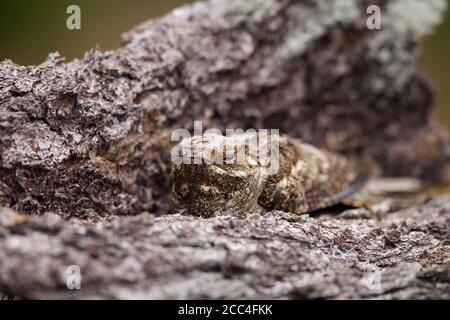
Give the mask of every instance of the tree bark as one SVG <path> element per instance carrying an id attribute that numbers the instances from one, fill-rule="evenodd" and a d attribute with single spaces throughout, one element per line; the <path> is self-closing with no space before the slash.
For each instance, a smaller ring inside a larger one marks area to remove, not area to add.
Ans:
<path id="1" fill-rule="evenodd" d="M 316 145 L 343 152 L 360 149 L 371 155 L 385 176 L 415 176 L 435 183 L 449 176 L 450 139 L 430 117 L 433 93 L 429 81 L 416 69 L 420 51 L 418 41 L 439 23 L 446 8 L 443 0 L 418 1 L 400 0 L 378 1 L 382 11 L 382 30 L 369 30 L 366 25 L 368 1 L 213 0 L 182 7 L 164 17 L 142 24 L 125 35 L 123 46 L 113 51 L 90 50 L 84 58 L 67 63 L 57 54 L 51 54 L 42 65 L 24 67 L 7 60 L 0 64 L 0 205 L 7 207 L 0 212 L 0 291 L 26 298 L 324 298 L 449 298 L 449 230 L 449 197 L 434 198 L 423 205 L 397 212 L 359 210 L 312 217 L 275 212 L 238 219 L 229 217 L 199 218 L 165 214 L 170 197 L 168 163 L 174 128 L 192 129 L 194 120 L 202 120 L 203 128 L 275 128 Z M 66 267 L 75 264 L 82 269 L 82 290 L 66 289 Z M 139 215 L 131 218 L 116 215 Z"/>
<path id="2" fill-rule="evenodd" d="M 0 64 L 0 197 L 2 204 L 29 213 L 57 212 L 65 217 L 94 217 L 115 214 L 137 214 L 145 210 L 158 213 L 165 212 L 170 194 L 167 176 L 167 162 L 171 144 L 170 134 L 174 128 L 191 128 L 194 120 L 203 120 L 203 128 L 278 128 L 283 132 L 330 149 L 347 150 L 357 147 L 365 149 L 374 157 L 387 175 L 414 175 L 430 180 L 440 178 L 449 158 L 449 139 L 430 121 L 431 88 L 416 68 L 420 50 L 415 40 L 440 20 L 443 0 L 434 0 L 415 11 L 402 1 L 387 1 L 383 7 L 383 25 L 381 30 L 367 30 L 366 1 L 284 1 L 262 0 L 226 1 L 200 2 L 180 8 L 163 18 L 142 25 L 126 35 L 124 45 L 115 51 L 103 52 L 92 50 L 82 59 L 65 64 L 57 54 L 53 54 L 40 66 L 21 67 L 7 60 Z M 412 25 L 408 19 L 402 23 L 398 11 L 423 22 Z"/>
<path id="3" fill-rule="evenodd" d="M 69 224 L 54 213 L 40 217 L 28 217 L 3 210 L 0 231 L 0 290 L 20 298 L 33 299 L 78 298 L 153 299 L 315 298 L 450 299 L 450 197 L 441 197 L 415 208 L 388 214 L 380 207 L 375 213 L 359 209 L 319 216 L 296 215 L 274 211 L 263 215 L 250 215 L 243 219 L 221 216 L 207 219 L 174 215 L 157 216 L 145 214 L 134 217 L 114 217 L 94 225 L 84 222 Z M 68 268 L 73 265 L 79 266 L 81 276 L 81 290 L 69 290 L 66 285 L 70 275 Z"/>

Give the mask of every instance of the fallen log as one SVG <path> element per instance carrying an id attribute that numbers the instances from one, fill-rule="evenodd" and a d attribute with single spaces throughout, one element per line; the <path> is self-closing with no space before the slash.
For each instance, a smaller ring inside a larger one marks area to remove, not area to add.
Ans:
<path id="1" fill-rule="evenodd" d="M 413 175 L 429 180 L 442 179 L 449 157 L 449 139 L 431 120 L 432 91 L 429 83 L 416 68 L 420 50 L 416 42 L 439 22 L 445 8 L 445 1 L 436 0 L 410 5 L 409 1 L 391 0 L 382 5 L 383 24 L 381 30 L 367 30 L 367 1 L 224 1 L 198 2 L 181 8 L 160 19 L 146 23 L 125 35 L 123 46 L 113 51 L 90 50 L 83 59 L 65 63 L 58 54 L 53 54 L 41 65 L 24 67 L 7 60 L 0 64 L 0 203 L 23 212 L 38 214 L 51 210 L 65 217 L 94 217 L 116 214 L 137 214 L 146 210 L 156 213 L 165 213 L 170 195 L 166 166 L 171 145 L 170 134 L 174 128 L 192 129 L 193 120 L 202 120 L 203 128 L 275 128 L 319 146 L 335 150 L 362 148 L 373 156 L 386 175 Z"/>
<path id="2" fill-rule="evenodd" d="M 29 217 L 5 210 L 1 211 L 0 236 L 0 291 L 24 299 L 74 299 L 78 298 L 151 299 L 206 299 L 317 298 L 450 299 L 450 197 L 436 198 L 414 209 L 389 213 L 380 208 L 375 213 L 359 209 L 319 216 L 297 215 L 273 211 L 263 215 L 250 215 L 243 219 L 221 216 L 206 219 L 175 215 L 154 216 L 146 213 L 135 217 L 113 217 L 96 224 L 81 222 L 68 223 L 55 214 L 48 214 L 42 217 Z M 80 275 L 80 289 L 69 290 L 67 285 L 71 275 L 69 267 L 76 265 Z"/>
<path id="3" fill-rule="evenodd" d="M 224 216 L 204 218 L 166 214 L 170 192 L 167 168 L 173 129 L 192 129 L 194 120 L 202 120 L 203 128 L 275 128 L 316 145 L 344 152 L 358 147 L 373 156 L 386 176 L 410 175 L 430 181 L 443 180 L 448 172 L 450 149 L 449 137 L 431 119 L 432 89 L 428 80 L 417 70 L 418 39 L 431 32 L 444 13 L 445 1 L 380 0 L 383 17 L 382 30 L 368 30 L 366 26 L 368 1 L 277 1 L 273 0 L 239 1 L 214 0 L 183 7 L 160 19 L 148 22 L 125 34 L 123 46 L 113 51 L 90 50 L 83 59 L 66 63 L 55 53 L 39 66 L 22 67 L 6 60 L 0 64 L 0 204 L 6 208 L 0 209 L 0 292 L 21 298 L 378 298 L 450 298 L 450 197 L 433 197 L 423 204 L 393 213 L 382 203 L 374 209 L 339 209 L 309 216 L 275 212 L 238 218 Z M 80 289 L 70 281 L 71 270 L 79 271 Z"/>

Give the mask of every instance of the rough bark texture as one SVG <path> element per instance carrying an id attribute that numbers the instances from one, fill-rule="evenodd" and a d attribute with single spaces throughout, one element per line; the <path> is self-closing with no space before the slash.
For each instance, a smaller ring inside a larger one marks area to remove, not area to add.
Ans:
<path id="1" fill-rule="evenodd" d="M 124 46 L 112 52 L 89 51 L 83 59 L 66 63 L 55 53 L 39 66 L 22 67 L 8 61 L 0 62 L 0 205 L 11 208 L 0 210 L 0 291 L 26 298 L 323 298 L 450 298 L 450 197 L 435 198 L 420 206 L 399 212 L 357 210 L 312 217 L 275 212 L 243 218 L 218 217 L 207 219 L 165 214 L 170 194 L 167 168 L 173 128 L 192 128 L 194 120 L 203 120 L 203 128 L 275 128 L 320 146 L 339 151 L 361 148 L 373 156 L 385 175 L 413 175 L 432 181 L 442 180 L 447 175 L 450 152 L 449 138 L 430 118 L 432 92 L 429 82 L 416 70 L 420 50 L 416 42 L 439 22 L 445 9 L 445 1 L 393 0 L 379 2 L 383 11 L 383 30 L 367 30 L 366 25 L 368 1 L 214 0 L 183 7 L 158 20 L 145 23 L 124 36 Z M 82 271 L 82 290 L 69 291 L 66 286 L 66 267 L 75 263 Z M 55 212 L 37 218 L 22 214 L 40 214 L 49 211 Z M 116 217 L 140 214 L 136 217 Z"/>
<path id="2" fill-rule="evenodd" d="M 429 298 L 450 299 L 450 197 L 435 198 L 418 208 L 389 214 L 381 210 L 369 213 L 364 210 L 345 211 L 339 215 L 333 214 L 319 217 L 273 212 L 262 215 L 250 215 L 245 218 L 218 217 L 206 219 L 173 215 L 157 216 L 146 214 L 135 217 L 114 217 L 94 225 L 79 223 L 69 224 L 54 214 L 32 218 L 3 210 L 0 228 L 0 290 L 24 298 L 94 298 L 149 299 L 264 298 Z M 81 290 L 68 290 L 66 286 L 67 268 L 71 265 L 79 265 L 81 272 Z"/>
<path id="3" fill-rule="evenodd" d="M 383 30 L 367 30 L 366 1 L 322 1 L 225 0 L 199 3 L 179 9 L 159 20 L 145 24 L 126 35 L 123 47 L 111 52 L 90 51 L 83 59 L 64 64 L 57 54 L 50 55 L 47 61 L 36 67 L 23 67 L 6 60 L 0 64 L 0 202 L 21 211 L 38 214 L 51 209 L 67 218 L 117 214 L 137 214 L 143 211 L 164 212 L 170 192 L 167 176 L 167 161 L 170 148 L 170 134 L 174 128 L 191 128 L 194 120 L 204 120 L 203 127 L 232 128 L 279 128 L 283 132 L 300 137 L 319 146 L 342 150 L 358 146 L 368 150 L 388 175 L 414 175 L 430 179 L 439 179 L 449 158 L 449 141 L 430 122 L 431 93 L 429 83 L 416 71 L 419 49 L 414 40 L 425 33 L 438 22 L 445 6 L 442 0 L 429 1 L 415 12 L 404 0 L 383 2 Z"/>

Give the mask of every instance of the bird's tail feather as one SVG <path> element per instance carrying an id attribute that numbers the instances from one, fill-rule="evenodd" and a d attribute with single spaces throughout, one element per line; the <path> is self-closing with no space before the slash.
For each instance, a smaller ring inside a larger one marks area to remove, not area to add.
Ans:
<path id="1" fill-rule="evenodd" d="M 342 203 L 348 205 L 356 207 L 367 207 L 369 208 L 383 201 L 388 200 L 390 201 L 391 210 L 399 210 L 422 202 L 430 196 L 430 187 L 428 187 L 426 183 L 419 179 L 411 177 L 381 177 L 369 180 L 364 187 L 357 192 L 343 200 Z"/>

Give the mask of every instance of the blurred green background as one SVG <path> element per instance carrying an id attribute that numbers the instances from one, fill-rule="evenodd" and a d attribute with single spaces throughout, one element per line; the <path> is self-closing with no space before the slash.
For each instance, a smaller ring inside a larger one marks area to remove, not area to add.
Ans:
<path id="1" fill-rule="evenodd" d="M 121 33 L 150 18 L 161 16 L 173 8 L 192 1 L 182 0 L 43 0 L 36 1 L 28 0 L 0 0 L 0 60 L 8 58 L 21 65 L 39 64 L 43 61 L 49 52 L 58 51 L 69 61 L 76 57 L 81 58 L 86 51 L 98 44 L 102 50 L 117 48 L 121 42 Z M 445 21 L 438 29 L 436 33 L 423 41 L 424 52 L 421 64 L 423 69 L 435 83 L 438 88 L 435 105 L 436 118 L 450 130 L 450 16 L 448 11 Z M 66 8 L 71 4 L 78 4 L 81 9 L 81 30 L 67 30 L 66 25 Z"/>

